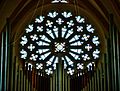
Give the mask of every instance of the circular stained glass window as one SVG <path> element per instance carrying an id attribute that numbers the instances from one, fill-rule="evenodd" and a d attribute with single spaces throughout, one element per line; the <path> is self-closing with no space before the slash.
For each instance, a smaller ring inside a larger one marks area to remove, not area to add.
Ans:
<path id="1" fill-rule="evenodd" d="M 28 26 L 25 30 L 25 32 L 23 36 L 21 37 L 20 44 L 21 45 L 20 54 L 21 59 L 28 60 L 29 62 L 31 61 L 37 63 L 38 66 L 36 67 L 44 68 L 42 67 L 44 63 L 45 71 L 48 75 L 53 73 L 53 72 L 56 68 L 56 63 L 58 63 L 59 54 L 64 64 L 64 69 L 68 71 L 66 72 L 71 75 L 74 73 L 74 68 L 77 67 L 77 70 L 81 70 L 92 65 L 93 63 L 95 66 L 95 62 L 99 57 L 100 53 L 100 49 L 99 47 L 100 43 L 99 38 L 95 32 L 96 32 L 92 25 L 86 22 L 85 18 L 81 16 L 73 16 L 71 12 L 66 12 L 66 11 L 59 13 L 55 11 L 50 11 L 52 12 L 48 12 L 45 16 L 37 16 L 33 24 L 28 25 Z"/>

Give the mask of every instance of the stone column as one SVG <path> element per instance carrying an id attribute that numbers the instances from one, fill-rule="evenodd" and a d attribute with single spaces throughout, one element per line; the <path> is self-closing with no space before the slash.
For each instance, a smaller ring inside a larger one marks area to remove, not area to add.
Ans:
<path id="1" fill-rule="evenodd" d="M 58 59 L 59 57 L 58 62 L 56 65 L 56 91 L 64 91 L 63 87 L 64 83 L 63 79 L 64 69 L 64 62 L 61 58 L 61 57 L 60 53 Z"/>
<path id="2" fill-rule="evenodd" d="M 50 91 L 56 91 L 56 70 L 55 72 L 52 76 L 51 78 L 52 82 L 51 80 L 51 85 L 49 86 L 52 86 Z"/>
<path id="3" fill-rule="evenodd" d="M 1 55 L 0 59 L 1 57 L 0 62 L 0 91 L 2 91 L 2 85 L 3 77 L 2 79 L 3 67 L 3 58 L 4 52 L 3 54 L 4 48 L 4 33 L 2 33 L 2 35 L 1 39 L 2 39 L 1 43 L 0 47 L 1 45 Z"/>
<path id="4" fill-rule="evenodd" d="M 6 25 L 6 31 L 4 32 L 2 32 L 2 36 L 1 49 L 1 53 L 0 66 L 0 91 L 6 91 L 7 89 L 7 72 L 8 58 L 8 43 L 9 45 L 8 36 L 8 25 Z"/>
<path id="5" fill-rule="evenodd" d="M 114 23 L 113 14 L 110 14 L 110 26 L 109 31 L 110 41 L 109 39 L 110 45 L 110 55 L 109 53 L 110 57 L 109 55 L 110 59 L 110 65 L 111 71 L 110 69 L 111 75 L 110 73 L 111 77 L 111 87 L 112 91 L 117 91 L 117 83 L 118 81 L 116 77 L 117 75 L 116 63 L 117 65 L 116 61 L 117 63 L 116 56 L 117 52 L 116 54 L 117 51 L 116 48 L 117 50 L 116 45 L 117 45 L 116 42 L 116 27 Z"/>
<path id="6" fill-rule="evenodd" d="M 50 91 L 54 91 L 53 88 L 53 77 L 50 77 Z"/>
<path id="7" fill-rule="evenodd" d="M 118 84 L 117 88 L 119 88 L 116 90 L 120 91 L 120 44 L 119 43 L 120 39 L 120 35 L 118 34 L 120 34 L 118 30 L 116 32 L 116 53 L 117 51 L 116 55 L 117 65 L 117 76 L 118 80 L 117 84 Z"/>
<path id="8" fill-rule="evenodd" d="M 70 76 L 67 76 L 67 91 L 70 91 Z"/>
<path id="9" fill-rule="evenodd" d="M 66 73 L 65 72 L 64 81 L 65 84 L 64 89 L 66 91 L 68 91 L 68 78 Z"/>

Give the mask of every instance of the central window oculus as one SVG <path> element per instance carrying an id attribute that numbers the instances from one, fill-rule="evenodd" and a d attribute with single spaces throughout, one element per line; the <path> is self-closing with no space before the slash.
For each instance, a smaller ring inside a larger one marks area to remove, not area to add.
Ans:
<path id="1" fill-rule="evenodd" d="M 56 43 L 54 43 L 55 45 L 55 52 L 65 52 L 65 42 L 61 43 L 54 42 Z"/>

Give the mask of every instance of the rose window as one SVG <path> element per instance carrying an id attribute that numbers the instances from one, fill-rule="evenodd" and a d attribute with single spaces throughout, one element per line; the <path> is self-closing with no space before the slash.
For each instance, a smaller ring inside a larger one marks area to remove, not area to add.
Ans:
<path id="1" fill-rule="evenodd" d="M 52 12 L 48 12 L 45 16 L 38 16 L 32 24 L 28 25 L 28 26 L 25 30 L 25 32 L 23 36 L 21 37 L 20 44 L 21 45 L 20 54 L 21 59 L 26 60 L 28 61 L 26 62 L 31 62 L 37 64 L 37 68 L 43 69 L 41 68 L 43 68 L 48 75 L 52 74 L 53 72 L 56 68 L 56 63 L 58 63 L 59 54 L 60 56 L 62 60 L 63 62 L 64 60 L 64 69 L 68 71 L 66 72 L 71 75 L 74 74 L 75 70 L 74 69 L 81 70 L 87 68 L 85 67 L 89 68 L 93 63 L 95 66 L 95 62 L 99 59 L 100 51 L 100 46 L 99 48 L 100 43 L 99 38 L 94 28 L 91 24 L 87 23 L 84 17 L 72 15 L 72 13 L 70 12 L 66 12 L 66 11 L 59 13 L 55 11 L 50 11 Z"/>

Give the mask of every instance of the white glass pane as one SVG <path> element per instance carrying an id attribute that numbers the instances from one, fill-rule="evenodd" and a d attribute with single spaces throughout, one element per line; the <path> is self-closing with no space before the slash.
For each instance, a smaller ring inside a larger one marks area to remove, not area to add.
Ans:
<path id="1" fill-rule="evenodd" d="M 79 44 L 76 42 L 74 43 L 72 43 L 71 46 L 77 46 Z"/>
<path id="2" fill-rule="evenodd" d="M 83 53 L 82 49 L 78 49 L 78 53 L 81 53 L 79 54 Z"/>
<path id="3" fill-rule="evenodd" d="M 79 39 L 79 35 L 75 35 L 74 37 L 77 41 Z"/>
<path id="4" fill-rule="evenodd" d="M 50 36 L 54 39 L 55 39 L 54 35 L 52 34 L 54 33 L 49 33 Z"/>
<path id="5" fill-rule="evenodd" d="M 68 32 L 65 38 L 67 39 L 71 34 L 69 33 Z"/>
<path id="6" fill-rule="evenodd" d="M 94 33 L 94 28 L 92 28 L 92 25 L 88 25 L 87 23 L 87 31 L 93 33 Z"/>
<path id="7" fill-rule="evenodd" d="M 54 63 L 58 63 L 58 58 L 57 56 L 54 62 Z"/>
<path id="8" fill-rule="evenodd" d="M 39 23 L 43 22 L 43 21 L 45 17 L 43 16 L 39 16 L 39 17 L 35 19 L 36 24 L 37 23 Z"/>
<path id="9" fill-rule="evenodd" d="M 75 54 L 71 52 L 68 53 L 72 55 L 70 56 L 73 56 L 75 59 L 76 54 Z"/>
<path id="10" fill-rule="evenodd" d="M 73 29 L 69 30 L 68 31 L 68 32 L 65 38 L 67 39 L 73 32 Z"/>
<path id="11" fill-rule="evenodd" d="M 45 54 L 44 53 L 45 58 L 51 53 L 49 52 Z"/>
<path id="12" fill-rule="evenodd" d="M 43 49 L 43 52 L 45 52 L 49 51 L 49 49 Z"/>
<path id="13" fill-rule="evenodd" d="M 67 13 L 68 12 L 63 12 L 62 15 L 66 18 L 68 18 L 72 16 L 71 12 Z"/>
<path id="14" fill-rule="evenodd" d="M 62 31 L 62 38 L 64 38 L 65 32 L 66 31 Z"/>
<path id="15" fill-rule="evenodd" d="M 50 59 L 50 60 L 52 63 L 55 56 L 52 56 Z"/>
<path id="16" fill-rule="evenodd" d="M 57 31 L 55 32 L 54 32 L 57 38 L 58 38 L 58 31 Z"/>
<path id="17" fill-rule="evenodd" d="M 65 57 L 67 61 L 67 62 L 71 61 L 66 55 Z"/>
<path id="18" fill-rule="evenodd" d="M 44 34 L 42 37 L 41 35 L 41 39 L 47 41 L 47 42 L 51 42 Z"/>
<path id="19" fill-rule="evenodd" d="M 67 64 L 65 60 L 64 62 L 64 69 L 68 68 L 67 67 Z"/>
<path id="20" fill-rule="evenodd" d="M 43 43 L 44 46 L 49 46 L 49 44 L 44 42 Z"/>
<path id="21" fill-rule="evenodd" d="M 77 55 L 76 54 L 75 59 L 78 60 L 79 56 Z"/>
<path id="22" fill-rule="evenodd" d="M 38 41 L 40 42 L 35 42 L 40 46 L 42 46 L 42 41 Z"/>
<path id="23" fill-rule="evenodd" d="M 73 38 L 68 42 L 72 42 L 76 40 L 77 39 Z"/>
<path id="24" fill-rule="evenodd" d="M 79 41 L 77 42 L 78 44 L 78 46 L 80 46 L 84 43 Z"/>
<path id="25" fill-rule="evenodd" d="M 49 12 L 48 16 L 52 18 L 54 18 L 59 14 L 56 12 Z"/>
<path id="26" fill-rule="evenodd" d="M 33 23 L 32 25 L 28 25 L 28 28 L 24 29 L 26 30 L 26 33 L 32 32 L 33 30 Z"/>
<path id="27" fill-rule="evenodd" d="M 69 49 L 72 51 L 77 53 L 78 51 L 78 49 Z"/>

